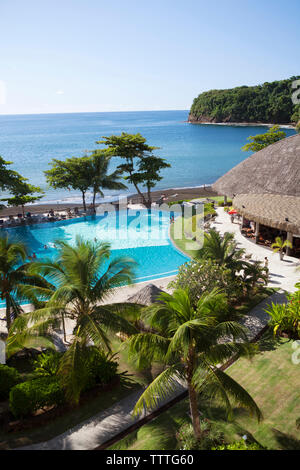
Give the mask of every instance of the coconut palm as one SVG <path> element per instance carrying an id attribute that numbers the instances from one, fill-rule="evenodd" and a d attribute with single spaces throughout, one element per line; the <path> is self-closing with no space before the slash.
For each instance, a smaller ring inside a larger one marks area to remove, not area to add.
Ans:
<path id="1" fill-rule="evenodd" d="M 127 189 L 127 186 L 120 181 L 122 172 L 117 170 L 110 174 L 108 174 L 108 170 L 110 162 L 110 157 L 107 150 L 101 149 L 93 152 L 90 159 L 89 168 L 91 179 L 92 184 L 91 185 L 93 192 L 93 201 L 92 203 L 95 210 L 95 203 L 97 193 L 102 197 L 104 196 L 102 189 L 118 190 L 123 189 Z"/>
<path id="2" fill-rule="evenodd" d="M 139 359 L 142 366 L 157 361 L 166 365 L 164 371 L 156 377 L 144 392 L 136 404 L 134 412 L 139 414 L 158 405 L 160 401 L 171 394 L 176 388 L 178 381 L 187 385 L 189 396 L 190 410 L 196 439 L 201 439 L 201 432 L 197 398 L 199 392 L 206 392 L 211 397 L 220 397 L 226 405 L 228 416 L 232 416 L 232 408 L 230 397 L 237 403 L 247 408 L 260 419 L 261 415 L 259 408 L 249 394 L 235 381 L 217 366 L 235 354 L 252 356 L 255 350 L 254 345 L 247 342 L 246 331 L 241 325 L 233 321 L 227 321 L 227 300 L 225 295 L 216 289 L 203 295 L 194 310 L 190 301 L 188 290 L 178 289 L 171 295 L 164 293 L 159 296 L 160 303 L 154 304 L 146 309 L 144 315 L 147 322 L 156 332 L 150 332 L 133 335 L 127 342 L 128 346 L 129 358 L 133 360 Z M 223 337 L 233 338 L 227 342 L 220 342 Z"/>
<path id="3" fill-rule="evenodd" d="M 54 327 L 61 326 L 65 319 L 72 320 L 74 325 L 73 334 L 70 340 L 70 345 L 61 360 L 59 374 L 66 390 L 66 394 L 70 401 L 77 403 L 84 386 L 85 361 L 89 345 L 93 345 L 106 351 L 111 352 L 109 333 L 123 332 L 125 334 L 131 334 L 137 331 L 121 314 L 128 314 L 128 310 L 139 308 L 134 304 L 104 304 L 112 294 L 114 288 L 132 281 L 136 263 L 130 258 L 120 257 L 110 260 L 110 249 L 108 243 L 85 241 L 80 237 L 76 237 L 75 247 L 63 241 L 55 241 L 59 252 L 55 261 L 49 260 L 34 263 L 31 268 L 31 273 L 39 272 L 57 287 L 44 307 L 19 317 L 11 327 L 11 332 L 8 338 L 8 356 L 21 349 L 23 344 L 28 343 L 32 340 L 37 344 L 37 338 L 44 338 L 44 342 L 48 341 L 48 347 L 54 347 L 51 333 Z"/>
<path id="4" fill-rule="evenodd" d="M 201 258 L 211 259 L 215 261 L 219 264 L 227 267 L 234 270 L 240 270 L 242 267 L 241 263 L 241 259 L 246 250 L 242 249 L 237 249 L 236 243 L 234 239 L 234 234 L 226 232 L 222 237 L 220 233 L 212 229 L 204 235 L 204 243 L 203 247 L 199 250 L 196 256 L 198 259 Z"/>
<path id="5" fill-rule="evenodd" d="M 292 248 L 292 243 L 288 240 L 282 241 L 284 240 L 280 237 L 276 237 L 275 239 L 275 243 L 272 244 L 271 247 L 276 254 L 278 251 L 280 258 L 280 260 L 283 260 L 284 254 L 284 249 L 287 248 Z"/>
<path id="6" fill-rule="evenodd" d="M 12 322 L 17 316 L 23 312 L 21 305 L 22 302 L 26 301 L 37 305 L 41 305 L 41 298 L 53 288 L 38 272 L 31 274 L 29 270 L 31 263 L 25 261 L 28 257 L 28 251 L 26 245 L 21 241 L 15 238 L 10 237 L 7 233 L 0 237 L 0 298 L 6 302 L 6 317 L 7 329 L 9 330 Z"/>

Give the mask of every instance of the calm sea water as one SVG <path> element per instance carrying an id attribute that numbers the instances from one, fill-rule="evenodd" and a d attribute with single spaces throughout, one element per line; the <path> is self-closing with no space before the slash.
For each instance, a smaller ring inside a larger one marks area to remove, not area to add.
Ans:
<path id="1" fill-rule="evenodd" d="M 264 132 L 263 127 L 234 127 L 187 124 L 188 111 L 154 111 L 150 112 L 87 113 L 42 115 L 0 116 L 0 155 L 14 163 L 13 167 L 23 175 L 29 179 L 31 183 L 42 187 L 46 194 L 42 201 L 81 202 L 80 193 L 58 190 L 54 191 L 48 188 L 43 174 L 52 158 L 63 159 L 67 157 L 83 155 L 85 151 L 97 148 L 96 141 L 107 135 L 119 134 L 123 131 L 130 133 L 140 133 L 147 138 L 149 144 L 160 147 L 156 154 L 170 161 L 172 168 L 163 171 L 163 180 L 158 184 L 157 189 L 198 186 L 211 183 L 231 168 L 250 155 L 240 151 L 248 136 Z M 106 198 L 116 197 L 118 193 L 106 191 Z M 111 167 L 112 171 L 117 165 L 120 159 L 114 158 Z M 286 130 L 288 135 L 294 134 L 294 130 Z M 128 192 L 134 192 L 130 186 Z"/>

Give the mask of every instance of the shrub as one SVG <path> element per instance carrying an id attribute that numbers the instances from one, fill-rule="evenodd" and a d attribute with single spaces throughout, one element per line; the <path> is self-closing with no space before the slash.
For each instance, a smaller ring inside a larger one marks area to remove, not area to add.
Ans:
<path id="1" fill-rule="evenodd" d="M 219 201 L 218 204 L 219 207 L 225 207 L 229 206 L 229 208 L 232 204 L 232 200 L 227 200 L 226 204 L 225 205 L 224 201 Z"/>
<path id="2" fill-rule="evenodd" d="M 256 443 L 248 443 L 243 439 L 240 440 L 230 444 L 221 445 L 216 447 L 212 447 L 211 450 L 263 450 L 263 447 Z"/>
<path id="3" fill-rule="evenodd" d="M 201 440 L 199 442 L 195 437 L 194 432 L 192 424 L 184 424 L 176 435 L 180 450 L 210 450 L 212 447 L 224 442 L 223 432 L 219 430 L 216 424 L 211 423 L 207 420 L 201 420 L 200 423 L 202 434 Z"/>
<path id="4" fill-rule="evenodd" d="M 281 335 L 282 333 L 286 333 L 295 339 L 300 339 L 300 290 L 297 283 L 296 286 L 298 289 L 295 293 L 291 294 L 287 294 L 287 304 L 276 304 L 272 303 L 269 309 L 264 310 L 271 316 L 270 325 L 273 329 L 274 335 Z"/>
<path id="5" fill-rule="evenodd" d="M 40 354 L 37 358 L 33 363 L 34 369 L 34 375 L 41 377 L 52 377 L 56 375 L 58 371 L 60 359 L 62 354 L 56 351 L 50 351 L 45 353 Z"/>
<path id="6" fill-rule="evenodd" d="M 0 400 L 3 400 L 8 398 L 9 397 L 9 393 L 12 388 L 13 387 L 21 381 L 21 377 L 17 370 L 15 368 L 7 366 L 7 365 L 0 364 Z"/>
<path id="7" fill-rule="evenodd" d="M 30 415 L 39 409 L 55 405 L 60 405 L 64 403 L 64 392 L 56 377 L 43 377 L 40 378 L 24 382 L 14 386 L 11 390 L 9 396 L 9 406 L 12 413 L 16 418 L 19 418 Z"/>
<path id="8" fill-rule="evenodd" d="M 118 363 L 115 361 L 102 351 L 95 347 L 89 347 L 89 350 L 86 367 L 89 372 L 88 377 L 86 389 L 89 389 L 93 387 L 98 384 L 104 385 L 110 383 L 115 376 L 117 375 Z"/>
<path id="9" fill-rule="evenodd" d="M 210 291 L 215 287 L 222 289 L 233 300 L 240 297 L 242 293 L 241 279 L 237 276 L 233 280 L 231 270 L 218 264 L 214 260 L 206 259 L 201 259 L 197 260 L 192 260 L 180 266 L 176 279 L 170 283 L 170 287 L 175 289 L 180 288 L 188 288 L 193 303 L 197 303 L 199 299 L 206 291 Z"/>

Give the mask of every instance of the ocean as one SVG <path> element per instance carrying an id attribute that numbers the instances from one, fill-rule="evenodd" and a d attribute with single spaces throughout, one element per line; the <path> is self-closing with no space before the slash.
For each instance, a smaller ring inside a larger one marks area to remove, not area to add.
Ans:
<path id="1" fill-rule="evenodd" d="M 43 171 L 49 168 L 52 158 L 63 159 L 73 156 L 81 156 L 86 152 L 98 147 L 95 142 L 103 136 L 124 132 L 133 133 L 141 133 L 151 145 L 161 148 L 154 153 L 164 158 L 171 164 L 171 168 L 162 171 L 163 180 L 154 188 L 160 190 L 171 188 L 199 186 L 212 183 L 231 168 L 250 155 L 241 151 L 241 147 L 246 143 L 247 137 L 264 132 L 267 128 L 262 127 L 205 125 L 191 124 L 187 123 L 188 111 L 147 111 L 143 112 L 118 112 L 33 115 L 0 115 L 0 155 L 6 160 L 15 162 L 11 167 L 29 179 L 30 183 L 39 186 L 46 192 L 41 202 L 77 203 L 82 201 L 80 193 L 66 190 L 54 190 L 48 187 Z M 113 191 L 104 191 L 106 200 L 115 199 L 120 193 Z M 120 162 L 119 158 L 112 158 L 111 168 L 112 172 Z M 129 186 L 128 191 L 121 191 L 120 194 L 133 194 L 135 189 Z M 291 129 L 285 129 L 288 136 L 296 132 Z"/>

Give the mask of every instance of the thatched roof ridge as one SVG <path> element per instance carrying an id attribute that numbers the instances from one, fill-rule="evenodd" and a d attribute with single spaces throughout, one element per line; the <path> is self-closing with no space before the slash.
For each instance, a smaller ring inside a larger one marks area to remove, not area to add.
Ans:
<path id="1" fill-rule="evenodd" d="M 212 186 L 213 190 L 217 191 L 219 194 L 231 197 L 238 194 L 261 194 L 265 193 L 289 195 L 292 196 L 300 196 L 300 133 L 282 140 L 274 144 L 269 146 L 254 154 L 236 166 L 216 181 Z"/>
<path id="2" fill-rule="evenodd" d="M 286 231 L 300 236 L 300 197 L 288 196 L 284 196 L 276 194 L 240 194 L 235 197 L 233 201 L 233 205 L 237 212 L 250 220 L 258 222 L 264 225 Z"/>
<path id="3" fill-rule="evenodd" d="M 128 298 L 127 302 L 135 303 L 143 305 L 151 305 L 151 304 L 156 302 L 161 293 L 165 292 L 153 284 L 147 284 L 147 285 L 135 294 L 132 296 Z"/>

